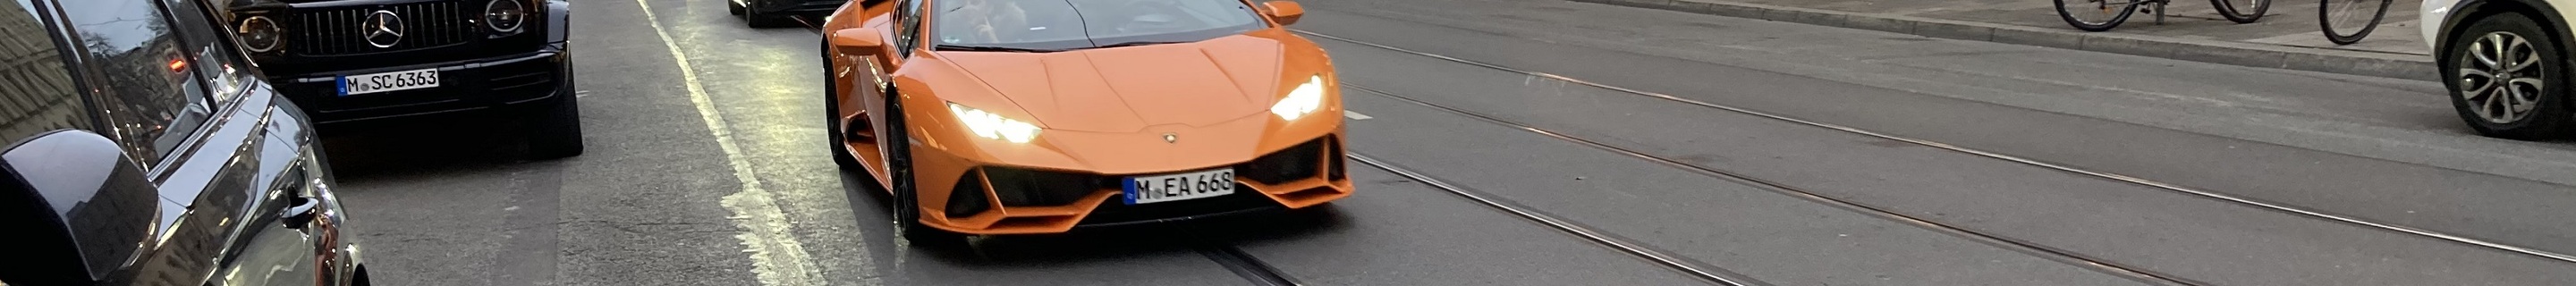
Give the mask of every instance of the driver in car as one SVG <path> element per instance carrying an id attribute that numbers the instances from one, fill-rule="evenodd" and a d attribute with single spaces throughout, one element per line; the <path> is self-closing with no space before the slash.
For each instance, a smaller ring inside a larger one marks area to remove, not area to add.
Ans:
<path id="1" fill-rule="evenodd" d="M 1028 13 L 1017 2 L 1022 0 L 957 0 L 962 4 L 941 15 L 958 18 L 940 21 L 944 43 L 1000 43 L 1006 40 L 1018 41 L 1018 34 L 1028 32 Z"/>

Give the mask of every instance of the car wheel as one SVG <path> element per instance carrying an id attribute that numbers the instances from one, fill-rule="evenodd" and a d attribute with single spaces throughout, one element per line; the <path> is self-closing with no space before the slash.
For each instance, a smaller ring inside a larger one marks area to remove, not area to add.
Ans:
<path id="1" fill-rule="evenodd" d="M 584 152 L 579 115 L 578 101 L 572 93 L 562 93 L 556 102 L 533 110 L 527 121 L 526 133 L 523 139 L 530 159 L 552 159 L 578 156 Z"/>
<path id="2" fill-rule="evenodd" d="M 794 26 L 795 22 L 786 15 L 779 15 L 772 13 L 760 11 L 762 10 L 756 7 L 765 7 L 763 0 L 747 0 L 751 6 L 745 8 L 742 14 L 750 28 L 773 28 Z"/>
<path id="3" fill-rule="evenodd" d="M 2535 21 L 2520 13 L 2498 13 L 2478 19 L 2455 36 L 2448 48 L 2442 72 L 2457 114 L 2481 135 L 2515 139 L 2541 139 L 2568 135 L 2571 117 L 2565 93 L 2567 81 L 2564 49 Z"/>
<path id="4" fill-rule="evenodd" d="M 893 194 L 894 200 L 891 215 L 903 236 L 915 247 L 936 249 L 957 247 L 965 245 L 965 239 L 962 235 L 926 226 L 920 220 L 922 214 L 911 163 L 911 155 L 907 128 L 900 103 L 894 101 L 897 96 L 889 96 L 886 120 L 887 132 L 878 135 L 884 139 L 887 169 L 890 181 L 887 187 Z"/>
<path id="5" fill-rule="evenodd" d="M 733 0 L 721 0 L 725 1 L 730 15 L 735 15 L 737 16 L 744 15 L 746 11 L 745 7 L 740 3 Z"/>

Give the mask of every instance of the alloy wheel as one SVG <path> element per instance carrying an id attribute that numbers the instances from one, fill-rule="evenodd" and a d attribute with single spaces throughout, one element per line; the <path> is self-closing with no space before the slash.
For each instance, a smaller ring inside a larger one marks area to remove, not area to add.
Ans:
<path id="1" fill-rule="evenodd" d="M 2478 117 L 2491 123 L 2504 124 L 2515 122 L 2529 116 L 2537 105 L 2546 84 L 2543 65 L 2547 63 L 2526 38 L 2510 32 L 2491 32 L 2477 38 L 2459 60 L 2463 65 L 2458 68 L 2459 94 L 2469 105 L 2468 109 Z"/>

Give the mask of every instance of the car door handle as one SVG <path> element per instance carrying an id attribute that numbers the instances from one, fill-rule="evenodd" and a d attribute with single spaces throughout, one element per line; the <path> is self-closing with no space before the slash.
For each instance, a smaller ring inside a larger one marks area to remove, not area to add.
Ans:
<path id="1" fill-rule="evenodd" d="M 290 228 L 301 229 L 313 221 L 316 215 L 315 208 L 320 207 L 320 200 L 304 197 L 295 197 L 289 200 L 295 204 L 285 209 L 285 212 L 280 214 L 280 220 L 286 227 Z"/>

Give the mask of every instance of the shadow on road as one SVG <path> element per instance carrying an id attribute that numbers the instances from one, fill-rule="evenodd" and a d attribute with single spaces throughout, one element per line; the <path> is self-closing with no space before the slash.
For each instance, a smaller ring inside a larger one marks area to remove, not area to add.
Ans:
<path id="1" fill-rule="evenodd" d="M 1329 205 L 1317 208 L 1259 213 L 1172 223 L 1139 226 L 1078 230 L 1072 233 L 1053 235 L 990 237 L 978 243 L 977 256 L 961 262 L 972 264 L 1041 264 L 1083 262 L 1098 259 L 1111 258 L 1136 252 L 1192 251 L 1206 248 L 1230 246 L 1239 242 L 1273 240 L 1291 240 L 1315 233 L 1327 233 L 1329 228 L 1339 227 L 1345 219 Z"/>
<path id="2" fill-rule="evenodd" d="M 407 118 L 322 126 L 317 129 L 325 157 L 335 176 L 341 179 L 397 179 L 512 166 L 525 163 L 523 146 L 517 142 L 516 126 L 496 120 L 455 116 L 433 116 L 433 118 Z"/>

